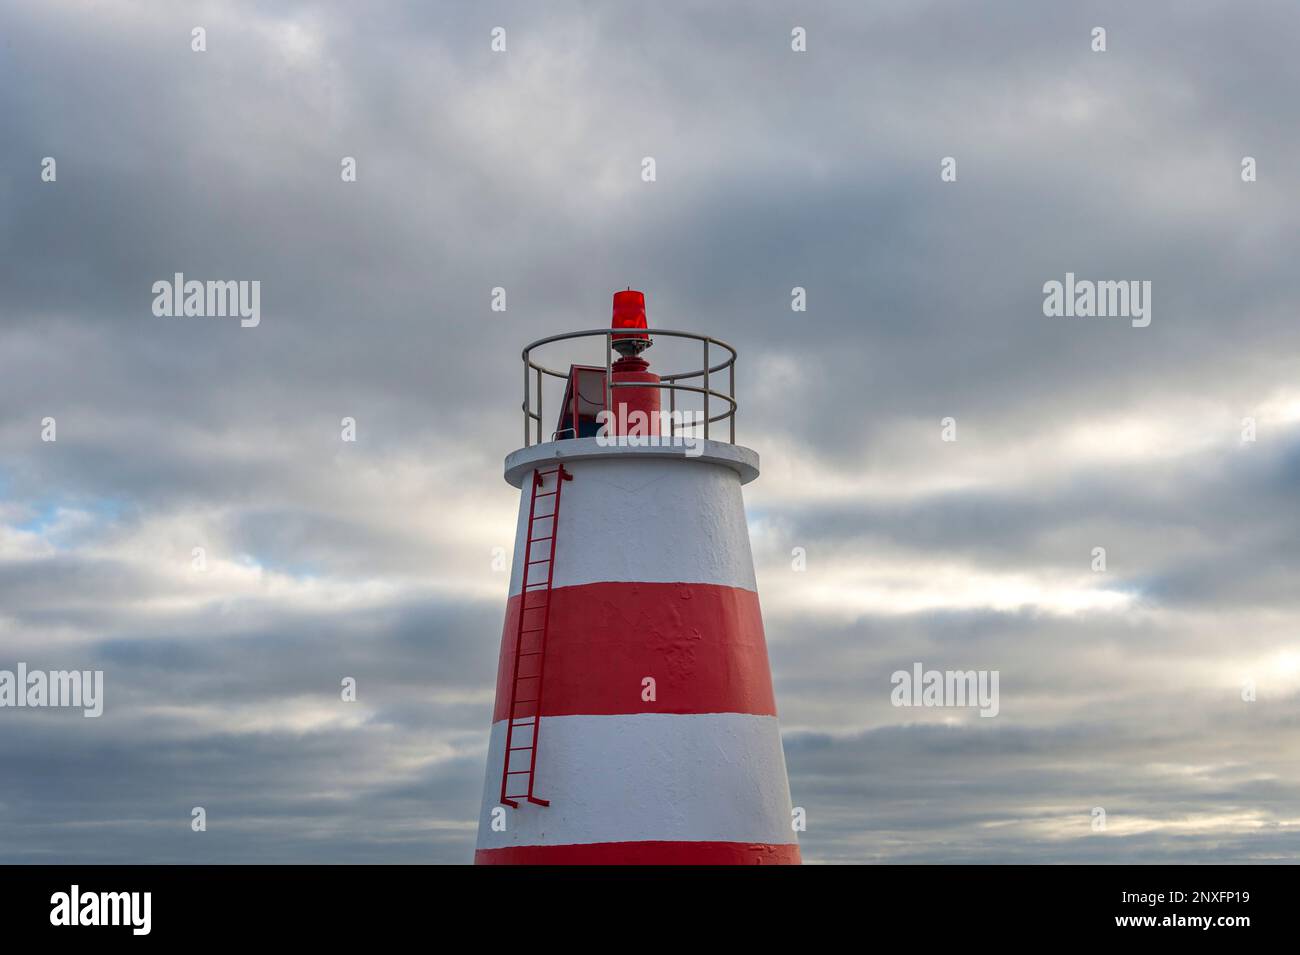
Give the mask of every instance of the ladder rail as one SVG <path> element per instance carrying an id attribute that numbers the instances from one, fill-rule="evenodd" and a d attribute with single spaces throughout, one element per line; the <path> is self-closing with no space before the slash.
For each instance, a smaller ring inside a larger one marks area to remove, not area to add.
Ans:
<path id="1" fill-rule="evenodd" d="M 554 577 L 554 564 L 561 491 L 564 482 L 573 478 L 561 464 L 549 471 L 534 470 L 525 536 L 524 561 L 521 577 L 520 607 L 516 629 L 501 790 L 501 802 L 514 808 L 520 807 L 516 799 L 522 797 L 534 804 L 548 806 L 550 802 L 535 795 L 535 771 L 540 732 L 542 691 L 551 594 Z M 519 699 L 521 659 L 525 656 L 539 656 L 537 676 L 522 679 L 537 682 L 535 693 L 530 699 Z M 512 752 L 531 750 L 528 770 L 510 770 Z M 528 780 L 527 793 L 509 794 L 511 777 L 526 776 Z M 554 496 L 555 500 L 550 515 L 538 515 L 536 509 L 537 498 Z M 526 726 L 532 731 L 528 745 L 514 745 L 514 730 Z M 534 560 L 532 556 L 533 544 L 550 541 L 547 558 Z M 535 706 L 530 723 L 517 716 L 516 709 L 522 702 Z M 525 618 L 528 612 L 542 610 L 541 627 L 525 627 Z M 531 582 L 532 568 L 543 563 L 548 563 L 545 581 Z M 552 521 L 549 535 L 534 537 L 534 530 L 539 519 Z M 536 649 L 525 653 L 523 649 L 524 635 L 539 633 Z M 539 493 L 548 474 L 556 474 L 556 491 Z M 541 593 L 544 601 L 529 608 L 527 601 L 529 593 Z"/>
<path id="2" fill-rule="evenodd" d="M 554 505 L 552 511 L 552 524 L 545 592 L 547 596 L 544 610 L 540 642 L 541 651 L 538 662 L 538 684 L 536 694 L 535 712 L 537 716 L 533 733 L 528 780 L 528 800 L 532 802 L 540 801 L 534 796 L 535 769 L 540 733 L 540 726 L 546 654 L 544 653 L 549 632 L 549 618 L 558 532 L 558 519 L 561 501 L 561 492 L 565 481 L 572 478 L 560 463 L 556 470 L 556 485 Z M 515 653 L 518 659 L 519 647 Z"/>
<path id="3" fill-rule="evenodd" d="M 521 587 L 521 607 L 516 631 L 515 648 L 511 680 L 510 699 L 507 716 L 507 731 L 503 772 L 501 787 L 501 802 L 514 808 L 518 808 L 518 803 L 508 797 L 507 793 L 513 736 L 520 656 L 521 633 L 528 585 L 528 566 L 526 562 L 522 572 Z M 525 530 L 525 562 L 529 556 L 536 504 L 537 472 L 534 472 L 534 481 L 531 489 L 528 521 Z"/>

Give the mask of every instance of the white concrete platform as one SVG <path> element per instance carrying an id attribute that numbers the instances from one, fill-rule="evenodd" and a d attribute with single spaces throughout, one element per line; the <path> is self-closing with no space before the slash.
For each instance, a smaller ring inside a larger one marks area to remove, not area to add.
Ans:
<path id="1" fill-rule="evenodd" d="M 658 445 L 643 446 L 632 444 L 602 445 L 602 439 L 591 437 L 546 442 L 517 450 L 506 457 L 504 473 L 506 481 L 518 489 L 533 469 L 546 467 L 555 463 L 600 460 L 659 459 L 675 459 L 727 467 L 738 474 L 742 485 L 754 480 L 759 475 L 759 455 L 752 449 L 719 441 L 677 438 L 678 444 L 670 444 L 673 439 L 652 437 L 644 440 L 663 442 Z M 637 441 L 633 439 L 611 439 Z"/>

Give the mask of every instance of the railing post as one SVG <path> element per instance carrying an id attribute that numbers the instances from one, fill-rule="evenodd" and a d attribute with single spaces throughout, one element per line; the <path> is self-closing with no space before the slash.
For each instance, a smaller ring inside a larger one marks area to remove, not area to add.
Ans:
<path id="1" fill-rule="evenodd" d="M 708 441 L 710 432 L 709 391 L 710 388 L 709 341 L 706 336 L 703 341 L 704 349 L 703 381 L 704 389 L 704 439 Z"/>
<path id="2" fill-rule="evenodd" d="M 612 398 L 612 330 L 606 333 L 606 371 L 604 384 L 605 388 L 605 410 L 613 415 Z M 607 415 L 607 425 L 610 429 L 610 435 L 617 433 L 617 428 L 611 419 Z M 575 428 L 577 423 L 575 419 Z"/>
<path id="3" fill-rule="evenodd" d="M 537 369 L 537 418 L 536 431 L 537 443 L 542 443 L 543 416 L 543 376 L 541 370 Z"/>
<path id="4" fill-rule="evenodd" d="M 735 359 L 733 355 L 729 365 L 729 396 L 732 400 L 730 404 L 730 443 L 735 445 L 735 422 L 737 406 L 735 402 Z"/>
<path id="5" fill-rule="evenodd" d="M 524 359 L 524 396 L 523 409 L 524 413 L 525 447 L 531 446 L 530 421 L 529 384 L 529 364 L 527 356 L 527 352 L 525 352 Z"/>

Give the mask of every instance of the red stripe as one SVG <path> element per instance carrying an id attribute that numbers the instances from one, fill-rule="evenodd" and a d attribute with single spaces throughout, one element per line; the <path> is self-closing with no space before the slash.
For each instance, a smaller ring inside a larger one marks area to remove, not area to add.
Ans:
<path id="1" fill-rule="evenodd" d="M 542 716 L 660 713 L 684 714 L 729 712 L 776 716 L 776 711 L 757 593 L 743 589 L 703 584 L 602 582 L 551 590 L 544 664 Z M 499 661 L 494 722 L 508 718 L 516 630 L 522 594 L 509 600 Z M 536 697 L 539 656 L 527 655 L 520 662 L 520 698 Z M 650 676 L 656 681 L 654 701 L 643 700 L 643 680 Z M 530 609 L 526 630 L 541 625 L 541 611 Z M 533 716 L 531 705 L 517 706 L 515 717 Z M 525 652 L 536 648 L 535 635 L 527 635 L 523 644 Z M 530 608 L 542 603 L 539 592 L 528 594 Z"/>
<path id="2" fill-rule="evenodd" d="M 798 865 L 801 861 L 798 844 L 759 844 L 724 842 L 695 842 L 645 841 L 634 842 L 581 844 L 550 846 L 523 846 L 476 850 L 475 865 Z"/>

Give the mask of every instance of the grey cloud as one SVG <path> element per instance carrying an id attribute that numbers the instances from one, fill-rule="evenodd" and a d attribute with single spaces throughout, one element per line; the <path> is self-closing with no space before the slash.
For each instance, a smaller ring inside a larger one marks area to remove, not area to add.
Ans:
<path id="1" fill-rule="evenodd" d="M 1118 416 L 1141 422 L 1197 400 L 1234 421 L 1294 387 L 1300 333 L 1294 320 L 1296 11 L 1265 3 L 982 7 L 901 1 L 874 5 L 386 4 L 244 4 L 208 9 L 209 53 L 189 52 L 191 14 L 163 1 L 117 10 L 5 5 L 0 23 L 0 519 L 0 608 L 0 667 L 19 658 L 110 670 L 110 712 L 100 721 L 29 712 L 0 735 L 0 795 L 0 856 L 12 861 L 467 861 L 472 843 L 506 580 L 487 561 L 514 531 L 499 459 L 519 443 L 518 349 L 536 336 L 605 324 L 613 288 L 644 287 L 653 323 L 710 332 L 740 347 L 738 438 L 763 454 L 766 476 L 749 489 L 767 626 L 796 800 L 810 807 L 810 861 L 1257 861 L 1295 857 L 1292 739 L 1297 445 L 1296 414 L 1266 420 L 1254 447 L 1169 456 L 1147 448 L 1121 464 L 1071 458 L 1043 482 L 981 479 L 931 492 L 939 417 L 957 415 L 963 437 L 946 465 L 959 478 L 980 448 L 1051 457 L 1055 435 Z M 789 547 L 808 547 L 808 575 L 887 558 L 918 587 L 936 562 L 1037 579 L 1083 566 L 1096 542 L 1111 550 L 1107 585 L 1136 596 L 1132 610 L 1053 615 L 1035 607 L 881 612 L 791 603 Z M 1006 702 L 996 727 L 917 725 L 887 703 L 888 673 L 912 661 L 1002 667 Z M 1041 284 L 1065 274 L 1154 281 L 1153 325 L 1044 318 Z M 151 283 L 174 274 L 262 281 L 262 325 L 151 316 Z M 340 673 L 358 676 L 369 716 L 357 726 L 290 729 L 294 705 L 333 699 Z M 200 540 L 229 575 L 246 560 L 265 569 L 222 588 L 176 575 Z M 1118 823 L 1101 839 L 1052 831 L 1100 802 Z M 154 706 L 226 715 L 235 726 L 148 719 Z M 894 493 L 824 494 L 822 484 L 860 478 Z M 60 506 L 87 515 L 63 532 L 42 524 Z M 210 833 L 189 833 L 188 808 L 210 803 Z M 1258 703 L 1235 699 L 1234 680 L 1260 678 Z M 490 54 L 488 30 L 508 26 L 510 54 Z M 1107 26 L 1111 52 L 1088 53 L 1088 30 Z M 792 24 L 808 27 L 809 53 L 788 52 Z M 1259 158 L 1260 182 L 1239 181 L 1241 156 Z M 659 159 L 659 182 L 637 180 L 642 155 Z M 959 182 L 940 184 L 938 161 L 958 157 Z M 339 182 L 339 159 L 357 156 L 359 182 Z M 39 160 L 58 159 L 58 184 L 39 183 Z M 488 311 L 489 289 L 508 288 L 508 312 Z M 358 419 L 357 444 L 338 441 L 343 415 Z M 808 288 L 809 312 L 789 311 L 793 285 Z M 58 418 L 58 443 L 39 441 L 44 416 Z M 1195 823 L 1254 811 L 1256 823 Z M 661 342 L 654 361 L 690 360 Z"/>

